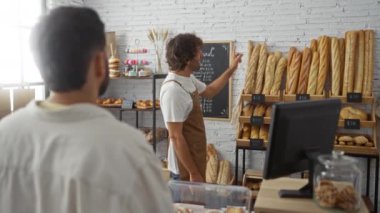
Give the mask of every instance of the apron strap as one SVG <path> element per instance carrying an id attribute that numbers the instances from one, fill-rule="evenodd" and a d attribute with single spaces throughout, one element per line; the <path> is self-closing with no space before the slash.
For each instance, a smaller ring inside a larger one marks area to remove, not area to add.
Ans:
<path id="1" fill-rule="evenodd" d="M 186 92 L 187 92 L 192 98 L 194 94 L 190 92 L 183 87 L 181 83 L 175 80 L 170 80 L 163 82 L 162 86 L 163 85 L 167 83 L 172 82 L 173 82 L 177 84 Z"/>

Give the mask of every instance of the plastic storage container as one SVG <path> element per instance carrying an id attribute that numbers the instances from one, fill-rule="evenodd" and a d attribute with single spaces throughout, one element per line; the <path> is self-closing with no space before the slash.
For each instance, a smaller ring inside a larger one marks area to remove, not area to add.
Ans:
<path id="1" fill-rule="evenodd" d="M 202 212 L 217 213 L 240 212 L 251 212 L 251 192 L 248 188 L 240 186 L 223 185 L 219 185 L 203 183 L 199 183 L 171 180 L 168 184 L 171 191 L 175 209 L 175 212 L 190 212 L 195 213 Z"/>
<path id="2" fill-rule="evenodd" d="M 318 157 L 318 163 L 315 167 L 314 176 L 314 199 L 321 207 L 328 208 L 334 208 L 343 210 L 346 212 L 355 212 L 360 209 L 361 201 L 361 186 L 362 174 L 357 165 L 357 161 L 353 158 L 343 155 L 343 152 L 339 151 L 335 151 L 330 155 L 322 155 Z"/>

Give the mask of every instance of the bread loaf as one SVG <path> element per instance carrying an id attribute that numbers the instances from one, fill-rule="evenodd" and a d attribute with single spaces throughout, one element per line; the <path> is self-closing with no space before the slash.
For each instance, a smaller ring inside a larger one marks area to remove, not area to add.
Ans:
<path id="1" fill-rule="evenodd" d="M 253 139 L 257 139 L 259 138 L 259 134 L 260 128 L 259 126 L 252 126 L 250 134 L 250 138 Z"/>
<path id="2" fill-rule="evenodd" d="M 312 39 L 310 44 L 310 48 L 312 52 L 318 52 L 318 41 L 316 39 Z"/>
<path id="3" fill-rule="evenodd" d="M 263 116 L 265 115 L 266 107 L 265 105 L 257 105 L 254 110 L 253 115 L 254 116 Z"/>
<path id="4" fill-rule="evenodd" d="M 253 105 L 249 104 L 248 104 L 244 106 L 242 112 L 242 116 L 251 116 L 253 112 Z"/>
<path id="5" fill-rule="evenodd" d="M 346 97 L 347 93 L 353 92 L 354 75 L 355 63 L 355 55 L 356 43 L 357 37 L 356 32 L 352 31 L 351 32 L 347 32 L 346 36 L 346 49 L 345 47 L 346 52 L 345 57 L 345 63 L 344 78 L 342 95 Z"/>
<path id="6" fill-rule="evenodd" d="M 262 92 L 264 77 L 267 60 L 267 55 L 266 44 L 263 44 L 261 47 L 260 51 L 259 62 L 258 66 L 257 75 L 255 83 L 256 83 L 255 88 L 254 94 L 261 94 Z"/>
<path id="7" fill-rule="evenodd" d="M 297 93 L 300 94 L 305 94 L 307 91 L 307 87 L 309 75 L 310 67 L 311 66 L 312 54 L 311 50 L 309 48 L 305 48 L 302 55 L 302 60 L 299 77 L 297 89 Z"/>
<path id="8" fill-rule="evenodd" d="M 247 94 L 251 94 L 254 92 L 255 84 L 256 77 L 259 59 L 259 57 L 261 46 L 259 43 L 252 51 L 249 62 L 245 80 L 244 93 Z"/>
<path id="9" fill-rule="evenodd" d="M 249 139 L 251 134 L 251 125 L 249 124 L 245 124 L 243 125 L 242 134 L 242 139 Z"/>
<path id="10" fill-rule="evenodd" d="M 279 61 L 282 56 L 282 53 L 279 51 L 275 51 L 274 55 L 275 59 L 275 61 L 276 67 Z"/>
<path id="11" fill-rule="evenodd" d="M 295 47 L 291 47 L 289 50 L 288 55 L 287 67 L 286 74 L 286 80 L 287 82 L 289 78 L 290 80 L 290 67 L 294 54 L 297 50 Z M 286 87 L 286 91 L 289 91 L 289 88 Z"/>
<path id="12" fill-rule="evenodd" d="M 277 65 L 276 66 L 275 76 L 273 84 L 273 87 L 271 88 L 270 95 L 279 95 L 280 87 L 281 87 L 282 77 L 287 65 L 287 61 L 283 56 L 279 61 Z"/>
<path id="13" fill-rule="evenodd" d="M 268 141 L 268 129 L 269 129 L 268 125 L 264 125 L 260 127 L 259 135 L 259 139 L 261 139 L 265 141 Z"/>
<path id="14" fill-rule="evenodd" d="M 337 96 L 340 95 L 340 86 L 341 78 L 340 80 L 341 75 L 340 70 L 341 72 L 340 55 L 339 42 L 337 38 L 336 37 L 332 37 L 331 40 L 331 55 L 332 75 L 332 87 L 331 91 L 333 96 Z"/>
<path id="15" fill-rule="evenodd" d="M 343 108 L 342 108 L 340 112 L 340 119 L 358 119 L 362 121 L 366 121 L 368 119 L 367 114 L 366 112 L 360 109 L 351 107 L 352 106 L 348 106 Z"/>
<path id="16" fill-rule="evenodd" d="M 317 80 L 319 68 L 319 53 L 317 52 L 313 52 L 312 57 L 311 67 L 310 69 L 308 83 L 307 94 L 311 95 L 315 95 L 316 94 Z"/>
<path id="17" fill-rule="evenodd" d="M 364 76 L 363 93 L 364 96 L 371 96 L 372 94 L 372 84 L 373 80 L 374 64 L 374 46 L 375 46 L 374 42 L 375 40 L 374 35 L 374 31 L 372 30 L 366 30 L 365 33 L 365 72 Z"/>
<path id="18" fill-rule="evenodd" d="M 299 73 L 301 65 L 302 55 L 300 52 L 296 51 L 292 59 L 291 65 L 289 72 L 289 77 L 286 82 L 287 94 L 295 94 L 296 92 L 297 85 L 298 81 Z"/>
<path id="19" fill-rule="evenodd" d="M 266 95 L 270 95 L 270 89 L 272 88 L 274 80 L 275 71 L 276 59 L 274 55 L 269 55 L 268 59 L 267 60 L 265 75 L 264 87 L 262 93 Z"/>
<path id="20" fill-rule="evenodd" d="M 356 55 L 355 56 L 355 65 L 356 65 L 354 81 L 354 92 L 357 93 L 361 93 L 363 92 L 363 88 L 364 70 L 364 61 L 365 41 L 365 36 L 364 31 L 361 30 L 357 32 L 358 38 Z"/>
<path id="21" fill-rule="evenodd" d="M 317 85 L 316 94 L 318 95 L 322 95 L 324 90 L 326 78 L 328 74 L 329 70 L 329 49 L 330 51 L 329 44 L 329 39 L 327 36 L 323 36 L 320 43 L 318 43 L 320 60 L 319 67 L 318 77 L 317 81 Z"/>
<path id="22" fill-rule="evenodd" d="M 217 184 L 221 184 L 225 185 L 228 184 L 231 178 L 231 169 L 229 161 L 225 160 L 221 160 L 219 164 L 219 171 L 218 173 Z"/>
<path id="23" fill-rule="evenodd" d="M 267 107 L 265 114 L 265 117 L 271 117 L 272 110 L 272 106 L 268 106 L 270 107 Z"/>
<path id="24" fill-rule="evenodd" d="M 342 94 L 343 88 L 344 73 L 345 65 L 345 40 L 344 38 L 340 38 L 338 39 L 339 43 L 340 59 L 340 90 L 339 88 L 340 94 Z"/>
<path id="25" fill-rule="evenodd" d="M 206 182 L 209 183 L 216 183 L 218 174 L 218 163 L 219 163 L 217 154 L 216 150 L 213 145 L 214 144 L 208 144 L 207 147 L 207 156 L 208 158 L 206 166 Z"/>

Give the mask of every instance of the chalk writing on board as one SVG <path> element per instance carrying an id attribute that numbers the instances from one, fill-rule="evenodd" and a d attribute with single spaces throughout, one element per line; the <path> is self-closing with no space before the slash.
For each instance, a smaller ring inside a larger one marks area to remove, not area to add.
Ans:
<path id="1" fill-rule="evenodd" d="M 229 67 L 230 55 L 230 50 L 231 42 L 205 42 L 202 49 L 203 57 L 199 71 L 194 72 L 194 76 L 198 79 L 207 84 L 209 84 L 215 80 Z M 230 86 L 228 83 L 221 91 L 220 93 L 211 99 L 202 98 L 201 103 L 204 117 L 213 118 L 221 118 L 227 119 L 231 116 L 229 115 L 230 111 Z"/>

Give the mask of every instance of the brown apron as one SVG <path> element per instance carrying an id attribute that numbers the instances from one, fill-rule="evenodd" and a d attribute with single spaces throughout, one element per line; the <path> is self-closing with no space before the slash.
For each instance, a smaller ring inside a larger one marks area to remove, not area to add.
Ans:
<path id="1" fill-rule="evenodd" d="M 206 157 L 207 153 L 206 148 L 206 139 L 204 122 L 200 102 L 200 97 L 197 91 L 191 93 L 186 90 L 178 81 L 173 80 L 169 80 L 164 83 L 173 81 L 179 85 L 183 89 L 190 94 L 193 102 L 192 110 L 189 114 L 187 119 L 183 122 L 183 128 L 182 132 L 185 139 L 189 148 L 190 154 L 203 179 L 205 179 L 206 165 Z M 190 180 L 190 176 L 188 172 L 179 160 L 177 159 L 178 164 L 180 173 L 180 180 Z"/>

